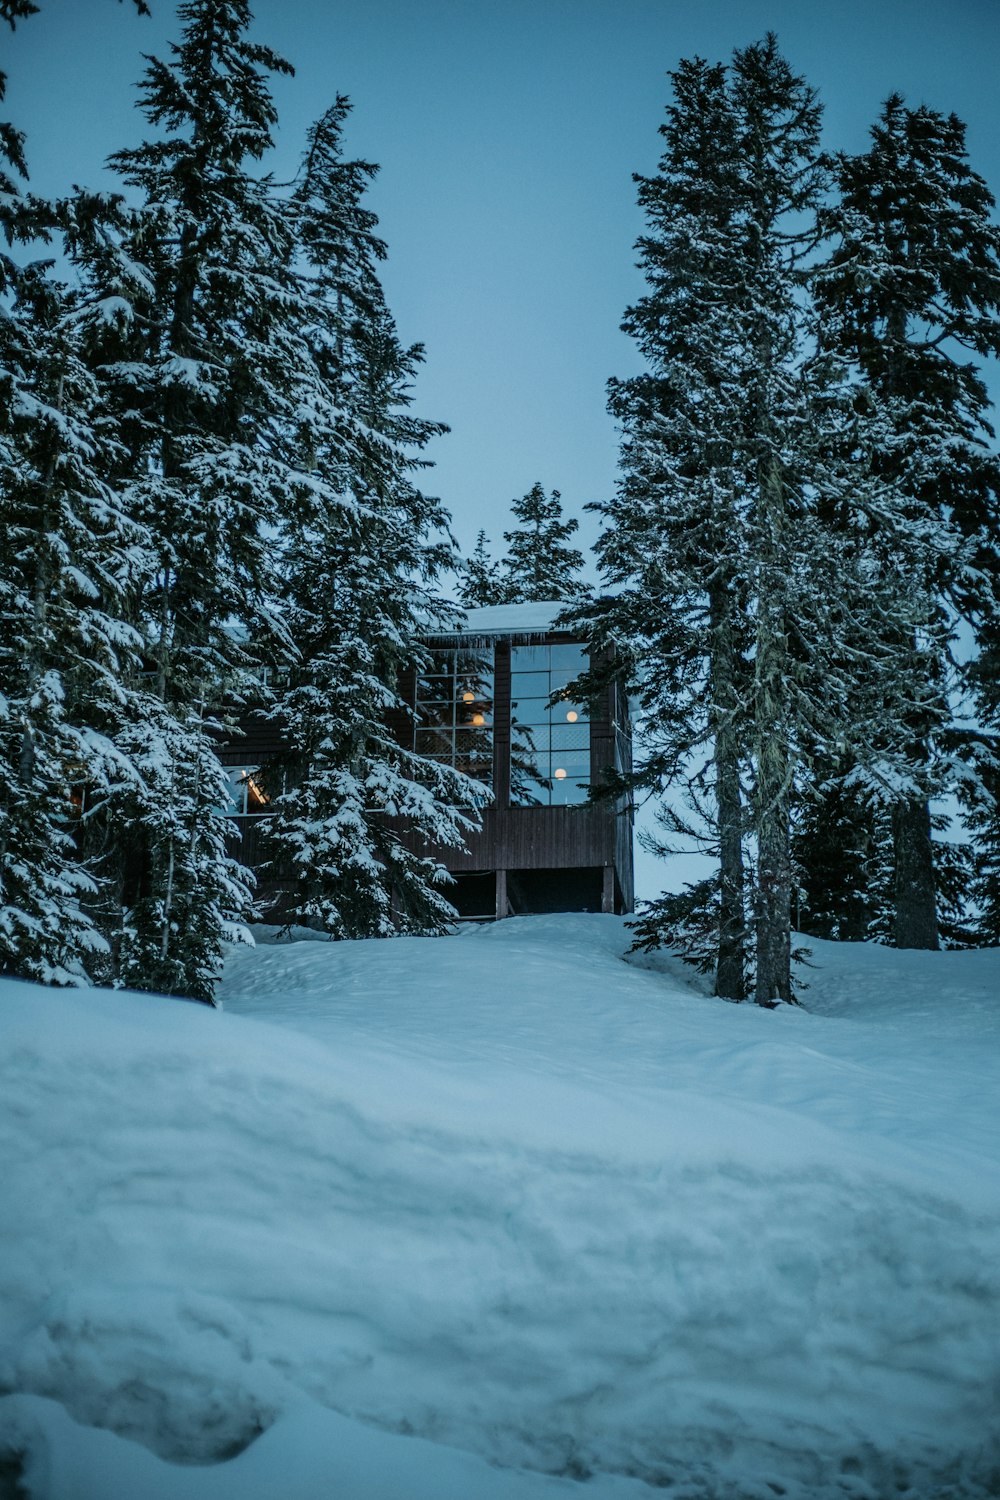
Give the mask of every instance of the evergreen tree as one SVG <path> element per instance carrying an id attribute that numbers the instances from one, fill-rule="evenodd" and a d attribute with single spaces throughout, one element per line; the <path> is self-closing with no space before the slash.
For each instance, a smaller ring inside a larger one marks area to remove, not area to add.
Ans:
<path id="1" fill-rule="evenodd" d="M 654 749 L 637 773 L 640 784 L 712 788 L 708 836 L 720 859 L 720 879 L 711 902 L 698 896 L 699 909 L 717 913 L 716 989 L 740 999 L 749 956 L 744 917 L 745 840 L 749 834 L 757 868 L 753 896 L 756 999 L 765 1006 L 790 997 L 791 817 L 796 798 L 810 790 L 812 763 L 851 756 L 868 795 L 898 783 L 908 769 L 892 725 L 896 706 L 911 700 L 913 664 L 885 646 L 885 617 L 915 632 L 921 605 L 906 580 L 907 550 L 896 565 L 871 541 L 887 500 L 869 461 L 882 432 L 858 404 L 842 362 L 815 351 L 804 281 L 825 179 L 817 151 L 819 111 L 811 90 L 791 71 L 770 38 L 735 54 L 730 70 L 695 60 L 674 74 L 675 100 L 662 131 L 666 146 L 657 177 L 638 181 L 649 230 L 638 248 L 650 291 L 625 317 L 647 361 L 647 374 L 611 384 L 610 407 L 623 425 L 623 478 L 617 498 L 603 508 L 607 523 L 599 548 L 605 572 L 621 592 L 595 619 L 596 639 L 624 641 L 647 665 L 642 701 Z M 853 517 L 850 527 L 831 524 L 841 512 Z"/>
<path id="2" fill-rule="evenodd" d="M 155 695 L 146 696 L 147 718 L 132 718 L 118 736 L 138 774 L 131 784 L 120 789 L 106 810 L 106 825 L 113 841 L 125 840 L 126 860 L 111 888 L 118 900 L 118 929 L 112 937 L 117 981 L 130 988 L 182 995 L 210 1003 L 222 969 L 222 943 L 250 940 L 243 921 L 250 915 L 249 873 L 227 854 L 229 785 L 216 753 L 222 728 L 208 717 L 173 711 Z"/>
<path id="3" fill-rule="evenodd" d="M 0 513 L 5 541 L 0 563 L 0 969 L 54 982 L 82 982 L 103 972 L 108 945 L 89 907 L 97 890 L 83 825 L 122 783 L 133 781 L 136 773 L 115 738 L 126 699 L 123 679 L 137 654 L 140 637 L 123 622 L 127 591 L 133 583 L 144 537 L 141 528 L 127 519 L 106 479 L 118 456 L 114 429 L 85 360 L 88 308 L 78 295 L 66 292 L 47 261 L 19 263 L 12 252 L 19 241 L 52 240 L 72 216 L 72 208 L 23 195 L 16 178 L 25 168 L 18 136 L 2 145 L 8 169 L 0 169 L 0 217 L 9 251 L 0 255 Z"/>
<path id="4" fill-rule="evenodd" d="M 584 566 L 583 554 L 566 544 L 579 527 L 575 518 L 563 519 L 560 493 L 554 489 L 548 499 L 541 484 L 536 482 L 525 496 L 511 503 L 513 515 L 521 524 L 503 535 L 510 547 L 503 568 L 503 583 L 506 590 L 506 602 L 573 600 L 590 591 L 589 587 L 578 577 Z"/>
<path id="5" fill-rule="evenodd" d="M 648 664 L 640 698 L 652 732 L 653 752 L 638 771 L 647 786 L 676 784 L 697 747 L 710 743 L 716 820 L 707 845 L 720 857 L 719 920 L 714 968 L 717 993 L 737 1000 L 745 994 L 747 960 L 739 708 L 746 692 L 746 582 L 738 561 L 741 521 L 734 499 L 740 482 L 732 462 L 739 422 L 729 351 L 740 339 L 738 269 L 731 253 L 739 209 L 737 128 L 724 67 L 684 61 L 672 76 L 674 99 L 660 132 L 666 145 L 657 176 L 636 179 L 649 230 L 637 247 L 650 291 L 627 313 L 623 328 L 635 338 L 647 362 L 648 374 L 610 384 L 610 410 L 623 423 L 622 486 L 598 549 L 611 580 L 634 585 L 614 609 L 610 633 L 629 640 Z"/>
<path id="6" fill-rule="evenodd" d="M 477 535 L 476 544 L 471 556 L 463 562 L 459 570 L 459 599 L 463 605 L 473 607 L 503 604 L 510 602 L 509 589 L 503 579 L 500 566 L 490 555 L 489 544 L 485 531 L 481 529 Z"/>
<path id="7" fill-rule="evenodd" d="M 162 550 L 143 605 L 155 632 L 152 646 L 161 698 L 174 704 L 203 700 L 206 686 L 238 674 L 246 656 L 229 625 L 237 620 L 253 640 L 270 635 L 273 593 L 267 520 L 294 506 L 297 493 L 280 445 L 298 394 L 296 373 L 303 362 L 289 280 L 283 273 L 294 251 L 287 215 L 268 182 L 248 170 L 272 145 L 271 130 L 276 118 L 266 83 L 266 71 L 289 73 L 291 67 L 269 49 L 246 39 L 250 18 L 245 0 L 187 0 L 177 11 L 185 29 L 169 64 L 152 58 L 140 90 L 143 111 L 166 135 L 114 155 L 111 163 L 143 200 L 128 247 L 150 272 L 149 298 L 132 324 L 139 343 L 104 373 L 118 406 L 127 407 L 135 482 L 132 503 L 148 517 Z"/>
<path id="8" fill-rule="evenodd" d="M 879 934 L 878 909 L 880 834 L 888 833 L 885 817 L 873 817 L 873 809 L 846 790 L 844 769 L 836 766 L 828 777 L 820 769 L 816 794 L 800 802 L 793 814 L 792 848 L 795 882 L 793 921 L 798 932 L 828 940 L 863 941 Z"/>
<path id="9" fill-rule="evenodd" d="M 788 684 L 786 665 L 774 659 L 784 634 L 770 622 L 784 608 L 787 552 L 770 559 L 765 548 L 785 547 L 786 478 L 775 465 L 777 421 L 788 423 L 789 391 L 784 376 L 795 333 L 794 285 L 775 246 L 776 222 L 794 209 L 806 212 L 817 185 L 811 165 L 817 118 L 814 103 L 767 43 L 734 59 L 735 79 L 699 60 L 683 63 L 673 77 L 675 99 L 661 132 L 667 144 L 657 177 L 638 181 L 649 230 L 638 246 L 650 293 L 626 315 L 625 329 L 638 339 L 650 373 L 611 386 L 611 410 L 624 424 L 623 481 L 599 548 L 611 581 L 633 585 L 607 623 L 620 634 L 623 626 L 653 665 L 644 690 L 644 707 L 654 725 L 658 749 L 639 773 L 649 784 L 675 783 L 705 745 L 712 757 L 721 875 L 716 992 L 741 999 L 745 981 L 743 810 L 740 753 L 762 718 L 769 733 L 754 744 L 768 908 L 758 912 L 758 927 L 778 938 L 765 943 L 764 998 L 789 995 L 779 950 L 789 886 L 782 836 L 789 763 L 784 706 L 753 701 Z M 775 140 L 803 186 L 793 206 Z M 798 139 L 781 139 L 781 106 L 786 112 Z M 749 662 L 755 634 L 761 660 L 755 681 Z M 766 98 L 778 86 L 795 101 Z"/>
<path id="10" fill-rule="evenodd" d="M 255 662 L 279 649 L 274 524 L 301 502 L 304 481 L 288 447 L 310 365 L 292 268 L 294 241 L 288 217 L 268 181 L 251 173 L 270 146 L 275 116 L 266 74 L 292 71 L 282 58 L 246 37 L 251 17 L 245 0 L 187 0 L 178 9 L 183 33 L 168 62 L 151 59 L 141 87 L 142 108 L 158 133 L 153 140 L 114 155 L 112 163 L 141 200 L 120 243 L 90 263 L 89 275 L 106 297 L 125 292 L 130 314 L 114 325 L 96 356 L 103 389 L 129 452 L 120 476 L 130 513 L 142 515 L 152 537 L 151 560 L 135 608 L 160 709 L 132 727 L 138 753 L 145 756 L 158 795 L 132 804 L 134 877 L 121 928 L 124 974 L 133 982 L 201 995 L 210 990 L 221 960 L 221 944 L 249 906 L 248 882 L 224 853 L 231 827 L 217 754 L 221 729 L 213 717 L 223 703 L 237 707 L 250 688 Z M 121 266 L 140 266 L 127 289 L 120 285 Z M 159 751 L 144 736 L 150 724 L 164 737 Z M 144 964 L 158 954 L 156 974 L 144 981 Z M 156 768 L 158 755 L 178 768 L 167 775 Z"/>
<path id="11" fill-rule="evenodd" d="M 980 372 L 964 355 L 986 356 L 1000 352 L 1000 231 L 990 217 L 995 202 L 981 178 L 969 168 L 962 122 L 924 107 L 911 111 L 893 94 L 873 129 L 870 150 L 835 162 L 841 200 L 826 218 L 835 247 L 817 281 L 826 345 L 857 363 L 881 408 L 885 432 L 878 468 L 895 497 L 893 524 L 923 535 L 923 555 L 910 554 L 928 615 L 958 612 L 981 634 L 1000 604 L 1000 465 L 989 444 L 988 397 Z M 946 787 L 950 773 L 944 742 L 949 713 L 945 689 L 953 670 L 946 618 L 910 645 L 922 649 L 927 690 L 922 710 L 911 718 L 912 758 L 920 773 L 912 794 L 893 806 L 895 870 L 894 940 L 901 947 L 937 947 L 938 933 L 929 795 Z"/>
<path id="12" fill-rule="evenodd" d="M 409 414 L 410 389 L 422 350 L 401 348 L 377 278 L 377 262 L 386 252 L 361 196 L 375 169 L 370 164 L 343 160 L 341 138 L 348 102 L 341 98 L 311 132 L 306 170 L 292 209 L 306 255 L 311 344 L 317 378 L 303 434 L 310 479 L 309 500 L 290 527 L 283 568 L 288 627 L 297 649 L 289 688 L 274 711 L 291 751 L 268 772 L 276 814 L 270 829 L 277 866 L 291 886 L 290 916 L 340 938 L 442 930 L 455 915 L 442 889 L 449 879 L 438 860 L 409 850 L 398 821 L 419 839 L 458 846 L 485 789 L 448 767 L 416 755 L 402 743 L 412 722 L 399 698 L 400 675 L 420 662 L 419 636 L 439 611 L 429 589 L 451 551 L 433 538 L 446 519 L 438 503 L 424 496 L 410 478 L 428 441 L 444 427 Z"/>

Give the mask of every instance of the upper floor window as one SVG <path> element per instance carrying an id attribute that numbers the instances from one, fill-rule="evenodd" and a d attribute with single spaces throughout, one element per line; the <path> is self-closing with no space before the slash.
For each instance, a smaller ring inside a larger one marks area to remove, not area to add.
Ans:
<path id="1" fill-rule="evenodd" d="M 585 704 L 568 697 L 568 684 L 589 668 L 589 655 L 582 646 L 567 644 L 511 648 L 511 803 L 518 806 L 563 805 L 586 802 L 591 777 L 589 712 Z M 550 707 L 552 695 L 559 695 Z"/>
<path id="2" fill-rule="evenodd" d="M 420 755 L 449 764 L 465 774 L 487 784 L 492 784 L 494 694 L 492 652 L 457 649 L 432 650 L 425 666 L 416 678 L 414 748 Z"/>

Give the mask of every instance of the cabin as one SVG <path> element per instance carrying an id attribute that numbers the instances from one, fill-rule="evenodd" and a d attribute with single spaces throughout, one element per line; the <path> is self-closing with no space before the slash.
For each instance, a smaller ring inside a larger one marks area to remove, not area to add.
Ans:
<path id="1" fill-rule="evenodd" d="M 494 799 L 463 849 L 432 850 L 456 880 L 447 893 L 462 920 L 492 920 L 512 915 L 578 911 L 625 913 L 633 908 L 632 808 L 626 800 L 590 802 L 588 788 L 601 783 L 605 769 L 630 770 L 631 740 L 624 684 L 614 679 L 593 704 L 569 698 L 568 685 L 591 664 L 584 642 L 553 625 L 562 605 L 533 603 L 469 609 L 462 630 L 427 635 L 427 668 L 400 683 L 401 696 L 409 711 L 398 715 L 394 731 L 419 753 L 451 765 L 489 786 Z M 252 773 L 274 749 L 267 729 L 247 724 L 245 738 L 232 742 L 222 756 L 230 769 L 235 815 L 241 822 L 240 858 L 251 866 L 258 864 L 258 821 L 268 810 Z M 412 836 L 401 822 L 397 831 L 404 842 Z M 280 887 L 262 892 L 280 898 Z"/>

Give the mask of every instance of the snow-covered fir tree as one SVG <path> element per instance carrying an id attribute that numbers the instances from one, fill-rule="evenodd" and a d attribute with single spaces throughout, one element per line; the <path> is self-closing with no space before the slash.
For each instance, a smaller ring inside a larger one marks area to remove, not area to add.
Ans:
<path id="1" fill-rule="evenodd" d="M 904 634 L 923 618 L 904 571 L 872 547 L 868 515 L 886 504 L 869 459 L 880 433 L 860 416 L 843 364 L 814 352 L 803 272 L 825 181 L 818 153 L 819 110 L 812 92 L 789 68 L 770 38 L 735 54 L 729 70 L 696 60 L 678 68 L 659 174 L 638 184 L 650 231 L 638 245 L 650 292 L 625 317 L 647 361 L 648 374 L 611 384 L 611 409 L 624 425 L 623 478 L 617 498 L 602 508 L 607 523 L 598 550 L 618 597 L 593 617 L 598 641 L 623 640 L 646 665 L 641 692 L 653 750 L 638 772 L 639 784 L 687 786 L 712 804 L 707 837 L 721 861 L 719 882 L 688 902 L 684 921 L 705 924 L 695 907 L 717 913 L 716 989 L 740 999 L 748 955 L 744 932 L 745 838 L 752 835 L 755 995 L 760 1004 L 790 998 L 791 821 L 794 796 L 810 787 L 809 767 L 816 755 L 850 752 L 865 769 L 866 790 L 890 787 L 906 772 L 892 720 L 913 689 L 912 664 L 886 648 L 882 618 L 890 614 Z M 858 523 L 838 534 L 829 517 L 846 506 Z"/>
<path id="2" fill-rule="evenodd" d="M 676 783 L 697 747 L 710 744 L 714 830 L 710 844 L 720 859 L 717 938 L 713 964 L 717 994 L 739 999 L 745 994 L 747 960 L 739 706 L 746 698 L 747 581 L 740 562 L 739 472 L 734 461 L 741 418 L 733 356 L 741 337 L 740 267 L 732 251 L 740 202 L 735 118 L 724 67 L 684 61 L 672 76 L 674 99 L 661 130 L 665 145 L 657 176 L 636 179 L 648 229 L 637 247 L 650 292 L 627 312 L 624 326 L 645 356 L 649 373 L 610 385 L 610 410 L 623 424 L 622 483 L 617 498 L 603 510 L 608 523 L 597 548 L 607 575 L 622 591 L 601 630 L 606 639 L 628 641 L 644 664 L 640 702 L 652 726 L 651 752 L 637 770 L 640 783 L 653 788 Z"/>
<path id="3" fill-rule="evenodd" d="M 489 538 L 482 528 L 477 535 L 475 547 L 469 557 L 462 562 L 458 570 L 459 588 L 459 600 L 463 605 L 471 607 L 495 605 L 511 602 L 509 589 L 504 580 L 500 563 L 491 556 Z"/>
<path id="4" fill-rule="evenodd" d="M 123 618 L 144 540 L 141 527 L 127 520 L 107 479 L 120 455 L 115 430 L 86 361 L 87 303 L 58 282 L 50 260 L 28 258 L 42 240 L 57 246 L 74 220 L 74 205 L 45 202 L 20 190 L 25 164 L 20 135 L 8 130 L 0 140 L 0 220 L 7 248 L 0 256 L 0 517 L 4 538 L 0 570 L 0 970 L 57 982 L 86 982 L 88 977 L 105 977 L 109 948 L 94 910 L 101 877 L 89 849 L 88 823 L 120 785 L 134 781 L 135 772 L 115 738 L 128 695 L 122 684 L 141 642 Z M 78 217 L 95 209 L 80 200 L 75 205 Z"/>
<path id="5" fill-rule="evenodd" d="M 311 132 L 305 172 L 291 209 L 307 262 L 305 276 L 317 380 L 301 432 L 310 485 L 309 500 L 288 530 L 282 565 L 288 629 L 297 649 L 288 686 L 274 712 L 290 750 L 268 772 L 275 813 L 269 832 L 275 863 L 289 892 L 288 915 L 342 938 L 443 930 L 454 915 L 445 891 L 448 878 L 438 859 L 412 851 L 401 832 L 438 845 L 459 845 L 486 793 L 482 785 L 412 751 L 412 712 L 399 698 L 399 681 L 424 655 L 418 639 L 439 612 L 429 589 L 451 550 L 438 539 L 447 517 L 412 481 L 422 450 L 443 425 L 410 414 L 410 388 L 422 351 L 401 348 L 379 284 L 376 262 L 386 253 L 362 194 L 375 168 L 342 157 L 342 130 L 348 102 L 341 98 Z"/>
<path id="6" fill-rule="evenodd" d="M 946 686 L 953 673 L 949 621 L 962 616 L 980 637 L 997 617 L 1000 593 L 1000 466 L 991 445 L 988 394 L 975 361 L 1000 351 L 1000 228 L 992 221 L 993 196 L 969 165 L 962 122 L 927 108 L 910 109 L 893 94 L 872 130 L 870 150 L 835 161 L 839 201 L 824 217 L 835 243 L 815 285 L 824 316 L 824 343 L 856 363 L 880 409 L 885 432 L 878 467 L 896 502 L 888 524 L 922 543 L 910 547 L 911 581 L 923 589 L 926 616 L 939 618 L 910 643 L 923 654 L 927 691 L 910 724 L 916 777 L 910 796 L 898 798 L 892 810 L 895 943 L 905 947 L 936 947 L 939 939 L 929 796 L 954 783 L 982 788 L 982 778 L 955 764 Z M 979 737 L 966 738 L 966 758 L 981 758 Z M 865 812 L 857 809 L 849 820 L 863 824 Z"/>
<path id="7" fill-rule="evenodd" d="M 247 877 L 224 852 L 230 825 L 217 758 L 221 730 L 214 717 L 224 703 L 238 705 L 249 688 L 249 669 L 282 637 L 275 607 L 274 525 L 300 502 L 303 486 L 287 447 L 309 361 L 293 275 L 294 239 L 286 210 L 256 166 L 271 145 L 275 114 L 266 78 L 292 70 L 284 60 L 247 36 L 251 16 L 245 0 L 188 0 L 177 9 L 183 32 L 168 61 L 151 59 L 140 89 L 141 106 L 157 134 L 146 143 L 115 153 L 111 162 L 140 201 L 118 252 L 146 269 L 147 289 L 132 288 L 132 316 L 101 353 L 99 375 L 130 452 L 123 490 L 131 513 L 142 515 L 152 537 L 152 562 L 136 607 L 155 695 L 166 712 L 155 717 L 166 742 L 145 744 L 153 783 L 173 788 L 164 801 L 153 797 L 133 828 L 134 902 L 125 901 L 123 952 L 142 955 L 122 968 L 128 983 L 142 983 L 149 954 L 160 954 L 157 986 L 204 994 L 220 968 L 222 941 L 250 905 Z"/>
<path id="8" fill-rule="evenodd" d="M 584 564 L 582 552 L 566 544 L 578 529 L 577 519 L 563 517 L 560 492 L 555 490 L 547 497 L 541 483 L 536 482 L 526 495 L 512 502 L 511 509 L 518 525 L 503 534 L 509 548 L 503 564 L 502 578 L 506 593 L 505 603 L 578 599 L 590 590 L 580 577 Z"/>

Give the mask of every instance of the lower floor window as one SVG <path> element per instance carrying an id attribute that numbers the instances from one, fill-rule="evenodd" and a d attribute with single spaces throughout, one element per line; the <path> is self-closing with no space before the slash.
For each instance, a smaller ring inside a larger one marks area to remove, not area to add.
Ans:
<path id="1" fill-rule="evenodd" d="M 262 784 L 259 766 L 226 767 L 230 801 L 227 810 L 232 816 L 247 816 L 266 812 L 270 799 Z"/>

